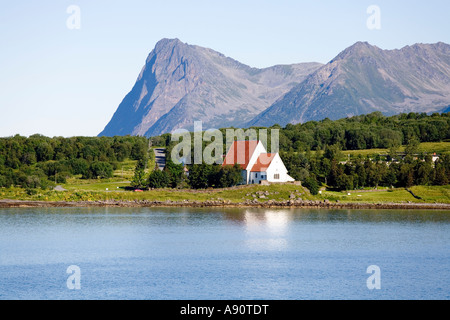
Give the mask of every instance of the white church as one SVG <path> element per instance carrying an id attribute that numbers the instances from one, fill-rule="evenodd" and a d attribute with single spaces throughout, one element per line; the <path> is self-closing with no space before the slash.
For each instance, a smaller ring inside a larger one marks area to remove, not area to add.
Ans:
<path id="1" fill-rule="evenodd" d="M 267 153 L 267 152 L 261 141 L 251 140 L 253 141 L 234 141 L 224 159 L 223 166 L 239 164 L 242 169 L 242 184 L 261 184 L 262 182 L 279 183 L 292 182 L 296 180 L 289 176 L 287 170 L 278 153 Z"/>

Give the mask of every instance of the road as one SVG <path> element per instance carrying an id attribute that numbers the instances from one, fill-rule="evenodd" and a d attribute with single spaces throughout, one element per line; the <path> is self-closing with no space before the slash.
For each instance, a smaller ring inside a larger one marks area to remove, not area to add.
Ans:
<path id="1" fill-rule="evenodd" d="M 158 169 L 162 171 L 165 167 L 166 160 L 166 156 L 165 152 L 166 152 L 165 148 L 156 148 L 154 149 L 156 165 L 158 166 Z"/>

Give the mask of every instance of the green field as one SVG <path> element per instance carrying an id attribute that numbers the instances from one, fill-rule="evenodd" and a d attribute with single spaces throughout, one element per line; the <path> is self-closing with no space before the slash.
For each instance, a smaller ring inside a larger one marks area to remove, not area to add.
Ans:
<path id="1" fill-rule="evenodd" d="M 77 185 L 73 184 L 65 184 L 61 186 L 68 191 L 38 190 L 36 194 L 30 195 L 23 188 L 16 188 L 0 189 L 0 198 L 6 199 L 56 201 L 84 201 L 107 200 L 140 200 L 163 201 L 169 200 L 176 201 L 181 201 L 185 200 L 192 201 L 221 200 L 226 200 L 236 203 L 254 199 L 253 194 L 258 200 L 263 201 L 273 200 L 277 201 L 288 200 L 291 193 L 303 199 L 313 200 L 315 197 L 309 194 L 309 192 L 300 186 L 296 185 L 273 185 L 267 186 L 253 185 L 236 187 L 224 189 L 190 190 L 192 189 L 155 189 L 142 192 L 127 191 L 123 188 L 129 185 L 129 182 L 112 179 L 106 181 L 101 181 Z M 257 192 L 262 193 L 264 192 L 269 194 L 260 199 Z"/>
<path id="2" fill-rule="evenodd" d="M 130 185 L 125 181 L 111 179 L 107 181 L 101 181 L 77 185 L 71 184 L 61 185 L 68 191 L 37 190 L 35 194 L 29 194 L 23 188 L 6 188 L 0 189 L 0 199 L 32 200 L 49 201 L 86 201 L 107 200 L 128 201 L 137 200 L 164 201 L 168 200 L 175 201 L 194 201 L 223 200 L 237 203 L 255 199 L 261 202 L 272 200 L 277 201 L 289 200 L 292 194 L 296 199 L 311 200 L 325 200 L 345 202 L 386 203 L 400 203 L 404 202 L 427 203 L 450 203 L 450 185 L 444 186 L 416 186 L 411 188 L 412 192 L 422 199 L 417 199 L 409 192 L 402 188 L 393 190 L 383 189 L 366 192 L 359 191 L 339 192 L 325 191 L 316 196 L 311 195 L 308 190 L 300 186 L 291 184 L 263 186 L 259 185 L 253 185 L 222 189 L 195 190 L 185 189 L 158 189 L 141 192 L 125 191 L 123 187 Z"/>
<path id="3" fill-rule="evenodd" d="M 445 186 L 415 186 L 410 189 L 416 196 L 422 198 L 420 199 L 416 198 L 404 188 L 395 189 L 391 190 L 387 189 L 383 189 L 363 192 L 359 191 L 336 192 L 328 191 L 324 191 L 321 196 L 325 199 L 334 200 L 338 200 L 342 202 L 357 202 L 378 203 L 401 202 L 430 203 L 450 203 L 450 185 Z"/>
<path id="4" fill-rule="evenodd" d="M 433 153 L 439 154 L 450 153 L 450 142 L 427 142 L 423 143 L 420 143 L 418 151 L 420 153 L 434 154 Z M 355 156 L 360 155 L 365 156 L 369 155 L 370 156 L 379 154 L 380 155 L 384 155 L 388 154 L 389 150 L 387 149 L 366 149 L 362 150 L 345 150 L 341 152 L 346 156 L 350 155 L 351 156 Z M 405 152 L 405 146 L 401 146 L 397 151 L 400 152 Z"/>

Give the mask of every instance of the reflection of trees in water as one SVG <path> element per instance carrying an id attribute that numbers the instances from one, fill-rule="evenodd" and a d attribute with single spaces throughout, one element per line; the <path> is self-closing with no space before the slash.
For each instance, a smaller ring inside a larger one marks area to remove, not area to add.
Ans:
<path id="1" fill-rule="evenodd" d="M 269 231 L 284 228 L 293 222 L 302 222 L 310 224 L 322 222 L 337 223 L 349 222 L 356 223 L 384 223 L 388 222 L 405 223 L 450 223 L 450 215 L 448 211 L 442 210 L 405 210 L 367 209 L 363 210 L 353 209 L 325 209 L 303 208 L 282 209 L 252 208 L 192 208 L 188 207 L 158 208 L 102 208 L 89 207 L 85 208 L 41 208 L 47 212 L 69 213 L 78 213 L 79 218 L 110 221 L 108 223 L 122 223 L 137 222 L 145 224 L 163 223 L 178 224 L 195 224 L 200 221 L 210 220 L 211 224 L 221 220 L 232 224 L 265 228 Z M 117 217 L 121 219 L 112 219 Z"/>

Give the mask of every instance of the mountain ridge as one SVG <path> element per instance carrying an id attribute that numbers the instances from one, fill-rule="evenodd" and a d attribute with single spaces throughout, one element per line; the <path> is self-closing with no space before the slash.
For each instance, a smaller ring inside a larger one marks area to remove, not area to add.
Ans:
<path id="1" fill-rule="evenodd" d="M 337 55 L 334 59 L 311 74 L 301 83 L 247 124 L 247 126 L 269 126 L 273 124 L 273 118 L 277 116 L 278 124 L 297 123 L 328 118 L 335 120 L 341 118 L 378 111 L 390 115 L 406 112 L 438 112 L 450 103 L 450 46 L 441 42 L 434 44 L 416 44 L 393 50 L 384 50 L 365 42 L 357 42 Z"/>
<path id="2" fill-rule="evenodd" d="M 307 63 L 288 65 L 278 65 L 262 69 L 253 68 L 211 49 L 183 43 L 178 39 L 162 39 L 157 43 L 147 59 L 132 89 L 123 100 L 110 121 L 100 135 L 109 135 L 124 134 L 152 136 L 182 128 L 191 129 L 194 121 L 202 120 L 205 127 L 221 127 L 235 125 L 243 125 L 269 106 L 313 71 L 322 65 L 318 63 Z"/>
<path id="3" fill-rule="evenodd" d="M 274 66 L 260 69 L 249 66 L 209 48 L 184 43 L 178 39 L 164 39 L 157 42 L 153 50 L 149 53 L 133 87 L 120 104 L 110 121 L 99 135 L 132 135 L 155 136 L 182 128 L 192 130 L 194 121 L 202 120 L 204 128 L 240 127 L 282 125 L 329 118 L 333 120 L 378 111 L 386 115 L 408 112 L 441 112 L 450 106 L 450 45 L 440 42 L 432 44 L 412 44 L 399 49 L 384 50 L 367 42 L 360 41 L 345 49 L 325 65 L 316 62 Z"/>

